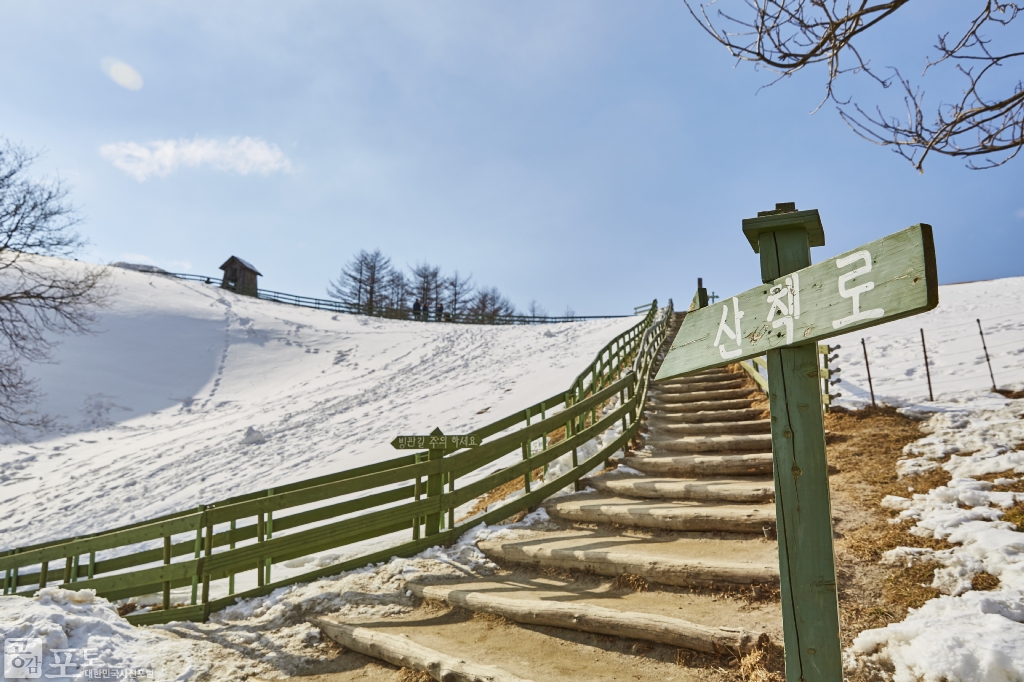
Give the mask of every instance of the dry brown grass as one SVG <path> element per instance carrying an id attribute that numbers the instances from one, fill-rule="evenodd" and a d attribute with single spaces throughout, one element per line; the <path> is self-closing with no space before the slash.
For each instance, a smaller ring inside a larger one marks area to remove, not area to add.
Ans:
<path id="1" fill-rule="evenodd" d="M 825 415 L 825 423 L 828 430 L 828 458 L 832 474 L 830 481 L 837 536 L 835 541 L 843 642 L 845 647 L 861 631 L 905 619 L 907 611 L 938 595 L 938 591 L 930 587 L 937 564 L 918 562 L 910 566 L 883 566 L 878 563 L 883 553 L 898 546 L 925 547 L 938 550 L 952 547 L 947 541 L 910 535 L 907 525 L 890 523 L 891 514 L 880 507 L 879 502 L 886 495 L 909 496 L 914 491 L 923 492 L 948 482 L 949 474 L 945 470 L 935 469 L 920 476 L 900 478 L 896 476 L 896 462 L 903 457 L 903 447 L 921 437 L 919 423 L 901 415 L 889 406 L 852 411 L 837 409 Z"/>
<path id="2" fill-rule="evenodd" d="M 927 601 L 940 595 L 939 590 L 930 586 L 934 578 L 934 571 L 942 565 L 932 562 L 916 562 L 909 566 L 904 566 L 894 570 L 886 580 L 883 592 L 886 602 L 906 608 L 919 608 Z"/>
<path id="3" fill-rule="evenodd" d="M 1017 531 L 1024 532 L 1024 502 L 1020 502 L 1015 505 L 1004 512 L 1002 520 L 1007 521 L 1016 525 Z"/>
<path id="4" fill-rule="evenodd" d="M 486 624 L 488 628 L 492 628 L 496 626 L 515 626 L 514 622 L 501 615 L 474 611 L 472 614 L 472 619 Z"/>
<path id="5" fill-rule="evenodd" d="M 623 573 L 615 577 L 614 584 L 614 588 L 619 589 L 630 590 L 636 592 L 645 592 L 649 591 L 649 584 L 647 580 L 641 576 L 629 573 Z"/>
<path id="6" fill-rule="evenodd" d="M 1019 399 L 1024 398 L 1024 390 L 1018 391 L 1014 391 L 1003 389 L 997 389 L 996 392 L 1002 395 L 1007 398 L 1012 399 Z"/>
<path id="7" fill-rule="evenodd" d="M 396 682 L 433 682 L 434 678 L 428 673 L 407 668 L 402 668 L 397 671 L 392 679 Z"/>
<path id="8" fill-rule="evenodd" d="M 785 682 L 784 650 L 780 645 L 770 643 L 753 651 L 742 658 L 740 662 L 740 674 L 744 682 Z"/>
<path id="9" fill-rule="evenodd" d="M 988 591 L 997 589 L 1000 585 L 1000 581 L 997 577 L 985 572 L 981 572 L 972 577 L 972 589 L 980 591 Z"/>

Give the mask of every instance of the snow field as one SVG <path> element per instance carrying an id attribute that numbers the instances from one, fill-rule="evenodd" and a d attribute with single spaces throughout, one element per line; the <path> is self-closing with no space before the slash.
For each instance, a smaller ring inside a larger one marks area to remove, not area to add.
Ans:
<path id="1" fill-rule="evenodd" d="M 119 526 L 234 496 L 400 456 L 388 443 L 398 434 L 426 433 L 437 427 L 450 434 L 470 431 L 566 389 L 605 343 L 640 320 L 636 317 L 562 324 L 500 327 L 385 320 L 299 308 L 242 297 L 209 285 L 111 268 L 116 293 L 91 336 L 64 338 L 53 364 L 31 367 L 46 396 L 38 411 L 53 418 L 54 426 L 44 433 L 8 434 L 0 448 L 0 507 L 6 520 L 0 550 Z"/>

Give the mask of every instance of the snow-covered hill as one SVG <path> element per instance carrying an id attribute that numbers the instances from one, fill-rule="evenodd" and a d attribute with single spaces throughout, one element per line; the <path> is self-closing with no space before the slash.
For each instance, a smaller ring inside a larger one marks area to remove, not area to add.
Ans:
<path id="1" fill-rule="evenodd" d="M 1018 390 L 1024 387 L 1024 276 L 941 286 L 938 307 L 927 313 L 829 339 L 829 345 L 842 345 L 835 366 L 842 367 L 839 405 L 858 407 L 871 402 L 861 339 L 865 340 L 876 401 L 897 405 L 920 403 L 926 407 L 928 402 L 928 387 L 921 336 L 924 330 L 934 397 L 939 401 L 952 400 L 990 388 L 992 384 L 978 327 L 979 319 L 983 330 L 997 387 Z M 1002 397 L 991 393 L 998 404 Z"/>
<path id="2" fill-rule="evenodd" d="M 640 320 L 635 317 L 548 325 L 501 327 L 386 320 L 293 307 L 235 295 L 215 286 L 111 267 L 114 292 L 92 335 L 64 338 L 53 363 L 30 368 L 45 396 L 38 410 L 54 418 L 56 426 L 46 433 L 9 435 L 0 447 L 0 514 L 5 520 L 0 549 L 110 528 L 244 492 L 338 471 L 398 456 L 388 443 L 398 434 L 428 432 L 436 426 L 449 433 L 469 431 L 565 389 L 605 343 Z"/>

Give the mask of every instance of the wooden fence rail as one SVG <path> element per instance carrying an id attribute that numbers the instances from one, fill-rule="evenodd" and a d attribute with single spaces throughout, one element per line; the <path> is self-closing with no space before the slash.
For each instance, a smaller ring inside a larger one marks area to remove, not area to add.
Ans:
<path id="1" fill-rule="evenodd" d="M 0 557 L 4 594 L 29 595 L 48 584 L 73 589 L 93 589 L 110 600 L 162 594 L 162 602 L 156 609 L 127 616 L 132 623 L 149 624 L 179 620 L 202 620 L 239 599 L 263 595 L 281 586 L 332 575 L 397 556 L 410 556 L 432 546 L 452 542 L 473 525 L 498 522 L 539 503 L 551 494 L 574 483 L 629 443 L 636 433 L 651 367 L 667 332 L 672 305 L 659 311 L 655 300 L 640 323 L 610 341 L 566 391 L 471 432 L 482 445 L 430 460 L 423 451 L 362 467 L 242 495 L 108 531 L 12 549 Z M 273 582 L 272 566 L 292 559 L 408 531 L 412 537 L 331 565 Z M 456 520 L 456 509 L 518 478 L 523 478 L 525 494 L 471 518 Z M 533 473 L 569 454 L 572 467 L 552 481 L 533 481 Z M 614 426 L 621 432 L 590 458 L 580 458 L 580 448 Z M 254 572 L 257 587 L 235 592 L 235 576 Z M 192 587 L 188 606 L 172 604 L 171 590 Z M 485 474 L 484 469 L 515 453 L 523 459 Z M 211 584 L 226 579 L 227 597 L 211 598 Z"/>
<path id="2" fill-rule="evenodd" d="M 482 314 L 465 312 L 459 313 L 443 312 L 440 320 L 434 311 L 424 309 L 419 311 L 403 307 L 375 306 L 371 307 L 344 302 L 339 300 L 321 299 L 262 289 L 257 289 L 257 298 L 285 304 L 348 314 L 356 314 L 387 318 L 420 321 L 442 321 L 451 323 L 495 325 L 557 323 L 601 319 L 615 319 L 629 315 L 581 316 L 547 316 Z M 220 278 L 186 273 L 155 273 L 207 284 L 216 284 Z M 650 303 L 634 308 L 634 315 L 646 312 L 650 309 Z"/>

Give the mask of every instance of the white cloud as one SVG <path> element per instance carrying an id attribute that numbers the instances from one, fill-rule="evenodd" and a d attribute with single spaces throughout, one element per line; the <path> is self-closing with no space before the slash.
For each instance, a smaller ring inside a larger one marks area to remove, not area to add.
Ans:
<path id="1" fill-rule="evenodd" d="M 165 176 L 181 167 L 195 167 L 206 165 L 216 169 L 246 175 L 253 173 L 264 175 L 278 171 L 291 171 L 291 163 L 278 146 L 256 138 L 246 137 L 234 137 L 226 141 L 207 139 L 154 141 L 146 144 L 123 142 L 104 145 L 99 150 L 101 155 L 141 183 L 152 176 Z"/>
<path id="2" fill-rule="evenodd" d="M 124 62 L 111 57 L 108 57 L 101 60 L 101 68 L 115 83 L 129 90 L 136 91 L 141 89 L 144 84 L 141 74 L 131 66 Z"/>

